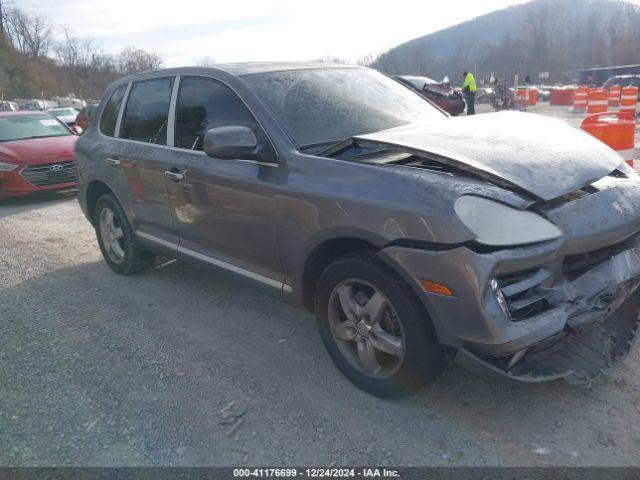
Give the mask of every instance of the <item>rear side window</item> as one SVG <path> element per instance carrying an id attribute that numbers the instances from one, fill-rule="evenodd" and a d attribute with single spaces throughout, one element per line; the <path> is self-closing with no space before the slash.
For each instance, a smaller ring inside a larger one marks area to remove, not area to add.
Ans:
<path id="1" fill-rule="evenodd" d="M 113 92 L 102 113 L 100 121 L 100 131 L 105 135 L 113 137 L 115 134 L 115 130 L 117 118 L 124 95 L 126 89 L 126 85 L 122 85 Z"/>
<path id="2" fill-rule="evenodd" d="M 127 102 L 119 138 L 134 140 L 149 143 L 166 145 L 167 120 L 169 107 L 174 78 L 160 78 L 133 83 Z"/>
<path id="3" fill-rule="evenodd" d="M 182 78 L 176 110 L 175 135 L 175 147 L 196 150 L 202 150 L 202 142 L 205 132 L 209 129 L 226 126 L 246 126 L 260 134 L 253 116 L 238 96 L 227 86 L 213 79 L 192 77 Z"/>

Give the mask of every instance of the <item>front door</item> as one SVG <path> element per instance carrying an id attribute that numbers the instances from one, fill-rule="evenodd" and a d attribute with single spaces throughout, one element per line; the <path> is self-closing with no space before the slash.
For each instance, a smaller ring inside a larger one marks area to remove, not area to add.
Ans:
<path id="1" fill-rule="evenodd" d="M 208 129 L 225 126 L 245 126 L 251 128 L 262 143 L 266 144 L 267 140 L 254 118 L 241 100 L 229 87 L 211 78 L 199 77 L 182 77 L 176 102 L 174 147 L 167 158 L 168 173 L 167 184 L 170 203 L 179 240 L 179 257 L 203 262 L 226 269 L 275 289 L 282 289 L 283 276 L 278 249 L 275 200 L 278 178 L 281 173 L 272 150 L 268 147 L 263 161 L 240 159 L 226 160 L 208 157 L 202 150 L 203 135 Z"/>

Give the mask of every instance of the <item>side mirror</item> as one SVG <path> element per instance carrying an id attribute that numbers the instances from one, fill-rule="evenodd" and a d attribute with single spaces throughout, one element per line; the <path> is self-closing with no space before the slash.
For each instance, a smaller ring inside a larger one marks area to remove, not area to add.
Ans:
<path id="1" fill-rule="evenodd" d="M 70 127 L 73 132 L 77 135 L 81 135 L 83 132 L 83 128 L 78 125 L 74 125 Z"/>
<path id="2" fill-rule="evenodd" d="M 203 150 L 208 156 L 221 159 L 234 159 L 250 157 L 254 157 L 259 154 L 260 148 L 256 136 L 250 128 L 242 126 L 229 126 L 210 129 L 205 133 L 203 143 Z"/>

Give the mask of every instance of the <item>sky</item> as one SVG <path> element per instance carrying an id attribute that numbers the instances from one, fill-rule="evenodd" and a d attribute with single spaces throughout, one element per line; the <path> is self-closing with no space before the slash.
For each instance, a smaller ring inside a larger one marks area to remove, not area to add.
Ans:
<path id="1" fill-rule="evenodd" d="M 43 15 L 55 24 L 55 35 L 60 39 L 63 25 L 80 37 L 93 39 L 105 51 L 114 53 L 129 45 L 159 53 L 167 67 L 192 65 L 205 56 L 217 62 L 295 60 L 310 60 L 334 56 L 354 61 L 363 56 L 379 54 L 403 42 L 508 6 L 523 3 L 527 0 L 457 0 L 453 2 L 419 0 L 261 0 L 96 0 L 11 0 L 12 5 L 32 14 Z"/>

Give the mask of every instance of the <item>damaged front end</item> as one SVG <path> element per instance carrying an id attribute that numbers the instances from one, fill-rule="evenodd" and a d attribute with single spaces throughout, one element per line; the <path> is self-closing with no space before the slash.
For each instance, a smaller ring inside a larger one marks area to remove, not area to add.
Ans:
<path id="1" fill-rule="evenodd" d="M 457 350 L 455 362 L 472 371 L 517 382 L 537 382 L 562 378 L 572 383 L 588 383 L 607 372 L 629 353 L 639 330 L 640 293 L 637 289 L 640 282 L 640 241 L 635 239 L 616 246 L 616 249 L 631 247 L 604 260 L 602 255 L 611 254 L 611 249 L 574 258 L 568 257 L 563 260 L 560 271 L 553 264 L 544 266 L 549 269 L 555 269 L 560 279 L 553 279 L 553 274 L 546 279 L 550 286 L 539 286 L 532 297 L 530 292 L 518 292 L 517 283 L 510 283 L 498 288 L 511 294 L 506 300 L 506 314 L 511 316 L 510 309 L 514 307 L 516 314 L 522 314 L 522 309 L 544 301 L 543 315 L 547 317 L 557 316 L 566 321 L 561 331 L 533 345 L 508 354 L 499 355 L 475 354 L 463 347 Z M 529 322 L 537 322 L 535 315 L 527 317 Z M 516 293 L 525 293 L 520 298 Z"/>
<path id="2" fill-rule="evenodd" d="M 486 144 L 479 158 L 468 145 L 461 147 L 454 140 L 455 127 L 425 132 L 417 127 L 402 128 L 355 138 L 332 147 L 324 155 L 351 161 L 423 171 L 425 176 L 441 175 L 468 179 L 470 189 L 460 194 L 486 198 L 490 194 L 481 187 L 487 184 L 523 199 L 519 205 L 506 198 L 492 198 L 520 212 L 527 212 L 557 227 L 562 234 L 543 237 L 539 228 L 538 240 L 527 243 L 528 224 L 522 223 L 516 228 L 503 229 L 495 217 L 505 224 L 507 216 L 485 217 L 477 223 L 490 233 L 512 231 L 504 243 L 494 240 L 486 243 L 457 207 L 454 221 L 461 220 L 475 236 L 475 240 L 434 246 L 434 242 L 396 242 L 383 249 L 378 256 L 401 272 L 419 295 L 435 326 L 440 342 L 452 350 L 455 362 L 474 372 L 512 382 L 538 382 L 563 378 L 572 383 L 588 383 L 607 372 L 628 354 L 640 329 L 640 179 L 609 150 L 583 139 L 573 131 L 559 127 L 568 140 L 563 152 L 554 152 L 521 139 L 520 152 L 524 158 L 518 161 L 510 160 L 506 149 L 495 155 Z M 432 280 L 447 286 L 453 294 L 447 297 L 420 288 L 420 279 Z M 571 151 L 577 144 L 588 161 L 560 162 L 561 153 Z M 497 139 L 488 135 L 476 137 L 477 142 Z M 471 212 L 475 214 L 480 211 L 477 200 Z M 424 220 L 428 224 L 429 213 L 426 206 Z M 520 235 L 512 232 L 519 229 L 526 232 Z"/>

